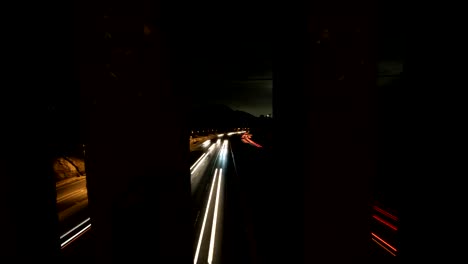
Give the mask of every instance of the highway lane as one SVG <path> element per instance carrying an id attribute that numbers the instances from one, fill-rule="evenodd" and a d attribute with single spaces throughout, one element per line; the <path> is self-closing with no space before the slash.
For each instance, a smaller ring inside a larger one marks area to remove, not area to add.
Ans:
<path id="1" fill-rule="evenodd" d="M 232 183 L 236 184 L 235 180 L 231 177 L 233 166 L 230 151 L 232 138 L 225 134 L 197 147 L 195 151 L 201 152 L 190 167 L 192 187 L 194 234 L 193 256 L 194 264 L 201 263 L 221 263 L 225 264 L 236 263 L 251 263 L 245 259 L 238 257 L 241 243 L 245 246 L 249 241 L 236 241 L 237 245 L 231 245 L 231 254 L 227 254 L 225 243 L 229 232 L 234 233 L 229 238 L 230 240 L 234 236 L 241 236 L 247 225 L 243 223 L 241 217 L 233 214 L 242 214 L 245 207 L 243 203 L 239 209 L 233 210 L 230 216 L 226 215 L 227 205 L 227 189 L 230 184 L 232 189 L 229 194 L 231 198 L 231 204 L 236 203 L 233 199 L 237 199 L 235 192 L 239 192 L 239 188 L 233 190 Z M 374 221 L 369 239 L 378 259 L 398 255 L 398 241 L 395 235 L 395 227 L 398 228 L 398 222 L 394 212 L 385 207 L 377 208 L 372 216 Z M 249 162 L 248 155 L 257 157 L 256 162 L 260 156 L 256 152 L 267 151 L 251 139 L 251 135 L 247 134 L 243 137 L 236 138 L 238 148 L 236 154 L 236 163 Z M 254 189 L 247 186 L 262 186 L 257 182 L 264 182 L 249 176 L 256 174 L 261 175 L 260 168 L 246 175 L 253 166 L 246 163 L 241 171 L 242 177 L 236 180 L 242 189 L 247 188 L 248 193 L 253 193 Z M 268 207 L 264 199 L 251 194 L 245 197 L 247 204 L 255 209 L 247 220 L 252 221 L 252 218 L 264 219 L 258 216 L 254 217 L 257 211 L 262 216 L 260 208 Z M 63 201 L 72 200 L 75 195 L 69 195 L 72 191 L 77 189 L 80 183 L 73 183 L 74 187 L 69 187 L 68 191 L 57 189 L 58 197 L 62 197 Z M 267 229 L 265 223 L 256 223 L 258 233 L 264 234 L 263 229 Z M 72 233 L 91 227 L 89 219 Z M 231 225 L 225 226 L 230 219 Z M 239 149 L 242 144 L 245 150 Z M 253 153 L 245 153 L 249 150 Z M 378 263 L 388 263 L 382 261 Z"/>
<path id="2" fill-rule="evenodd" d="M 195 192 L 201 184 L 206 188 L 206 180 L 203 179 L 210 176 L 206 176 L 204 175 L 212 173 L 216 161 L 220 152 L 223 138 L 223 136 L 218 137 L 220 138 L 205 141 L 202 146 L 199 147 L 204 150 L 198 159 L 194 162 L 190 168 L 191 174 L 191 183 L 192 197 L 195 193 Z"/>
<path id="3" fill-rule="evenodd" d="M 82 234 L 84 230 L 88 230 L 91 227 L 88 209 L 88 200 L 86 182 L 86 177 L 81 177 L 77 178 L 71 178 L 57 183 L 56 191 L 57 195 L 57 210 L 59 217 L 60 224 L 59 229 L 62 247 L 63 248 L 76 239 Z M 196 173 L 191 175 L 194 180 L 193 191 L 198 184 L 199 180 L 199 175 L 203 174 L 206 168 L 208 167 L 211 155 L 208 149 L 211 144 L 207 144 L 208 143 L 196 145 L 193 152 L 204 152 L 203 155 L 206 155 L 205 159 L 199 161 L 196 165 L 191 167 L 191 171 L 196 171 Z"/>
<path id="4" fill-rule="evenodd" d="M 91 226 L 87 207 L 88 201 L 86 183 L 86 176 L 74 179 L 68 179 L 63 183 L 59 183 L 56 189 L 57 193 L 57 209 L 60 221 L 60 225 L 61 243 L 63 248 L 83 234 L 83 230 L 88 230 Z M 208 140 L 192 149 L 196 156 L 197 152 L 202 153 L 190 168 L 191 172 L 192 188 L 192 195 L 203 180 L 203 175 L 212 167 L 215 161 L 214 157 L 219 153 L 221 142 L 221 138 L 217 142 L 213 140 Z"/>
<path id="5" fill-rule="evenodd" d="M 211 146 L 205 159 L 209 159 L 206 166 L 203 171 L 198 172 L 195 170 L 192 174 L 198 175 L 191 179 L 193 183 L 198 180 L 198 184 L 192 184 L 192 191 L 194 214 L 195 241 L 194 246 L 194 264 L 201 263 L 207 263 L 211 264 L 220 263 L 222 238 L 225 189 L 225 177 L 227 166 L 229 140 L 224 137 L 219 139 Z M 194 165 L 197 169 L 201 166 Z"/>
<path id="6" fill-rule="evenodd" d="M 74 235 L 74 233 L 69 231 L 73 229 L 79 231 L 75 227 L 88 218 L 89 213 L 88 210 L 88 200 L 86 184 L 86 176 L 76 178 L 71 178 L 59 183 L 56 189 L 57 196 L 56 197 L 56 206 L 59 219 L 59 231 L 61 235 L 61 241 L 64 242 L 70 237 Z"/>
<path id="7" fill-rule="evenodd" d="M 201 263 L 206 263 L 213 264 L 222 262 L 223 237 L 226 191 L 226 176 L 232 175 L 233 164 L 230 164 L 232 160 L 230 146 L 230 139 L 232 135 L 243 134 L 244 131 L 219 134 L 216 138 L 209 141 L 205 141 L 202 147 L 206 150 L 198 158 L 191 167 L 192 207 L 192 214 L 193 218 L 195 239 L 194 244 L 194 264 Z"/>
<path id="8" fill-rule="evenodd" d="M 56 199 L 57 203 L 57 208 L 61 221 L 65 220 L 68 216 L 77 213 L 82 207 L 87 205 L 87 199 L 86 176 L 83 177 L 67 179 L 63 183 L 59 182 L 56 189 L 57 197 Z M 196 152 L 203 152 L 208 156 L 198 165 L 200 165 L 197 169 L 197 173 L 192 174 L 192 179 L 196 179 L 194 185 L 198 185 L 197 176 L 203 173 L 207 165 L 209 159 L 210 153 L 208 149 L 211 144 L 207 144 L 209 140 L 204 143 L 199 144 L 192 149 Z"/>
<path id="9" fill-rule="evenodd" d="M 86 180 L 86 176 L 80 177 L 73 181 L 68 184 L 61 186 L 57 188 L 57 209 L 59 213 L 59 216 L 68 210 L 68 211 L 72 211 L 78 204 L 83 203 L 87 204 L 87 195 Z"/>
<path id="10" fill-rule="evenodd" d="M 272 156 L 270 147 L 257 144 L 255 133 L 244 133 L 230 138 L 231 160 L 232 167 L 230 177 L 226 177 L 226 196 L 224 230 L 223 264 L 243 263 L 247 264 L 277 262 L 274 245 L 282 243 L 276 235 L 277 228 L 274 224 L 277 218 L 274 218 L 280 205 L 275 202 L 277 198 L 272 198 L 268 195 L 272 185 L 270 180 L 275 178 L 269 176 L 274 173 L 272 165 Z M 278 194 L 282 194 L 279 189 Z"/>
<path id="11" fill-rule="evenodd" d="M 210 263 L 219 263 L 219 254 L 220 242 L 222 231 L 222 220 L 224 200 L 224 182 L 223 178 L 225 174 L 227 161 L 229 141 L 229 136 L 236 133 L 230 133 L 226 134 L 218 134 L 217 137 L 206 141 L 200 145 L 193 149 L 193 158 L 196 158 L 190 169 L 193 209 L 193 221 L 197 240 L 194 244 L 194 254 L 198 254 L 199 263 L 203 263 L 210 260 Z M 61 232 L 62 248 L 66 246 L 92 227 L 91 222 L 87 213 L 87 198 L 86 179 L 84 177 L 57 188 L 57 207 L 61 216 Z M 215 188 L 210 199 L 214 200 L 208 207 L 208 200 L 210 200 L 209 192 L 211 187 Z M 197 247 L 199 248 L 197 253 L 195 252 Z M 202 219 L 206 219 L 203 224 Z"/>

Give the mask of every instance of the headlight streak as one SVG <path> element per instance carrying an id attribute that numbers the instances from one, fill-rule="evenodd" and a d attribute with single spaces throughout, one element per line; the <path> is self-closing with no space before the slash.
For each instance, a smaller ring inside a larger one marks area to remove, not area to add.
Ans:
<path id="1" fill-rule="evenodd" d="M 207 206 L 205 210 L 205 213 L 203 221 L 201 230 L 199 236 L 198 242 L 194 258 L 194 264 L 198 263 L 197 262 L 198 257 L 200 249 L 202 238 L 203 238 L 206 221 L 210 206 L 213 189 L 214 185 L 215 185 L 218 169 L 215 169 L 215 172 L 213 178 L 212 187 L 211 185 L 208 201 Z"/>
<path id="2" fill-rule="evenodd" d="M 91 228 L 91 224 L 88 224 L 86 227 L 81 230 L 61 244 L 61 248 L 63 249 L 65 247 L 71 242 L 75 239 L 82 235 L 83 234 Z"/>
<path id="3" fill-rule="evenodd" d="M 207 147 L 211 144 L 211 140 L 209 140 L 211 139 L 207 140 L 204 142 L 202 144 L 203 147 Z"/>
<path id="4" fill-rule="evenodd" d="M 224 141 L 220 151 L 221 159 L 224 160 L 225 160 L 225 159 L 227 152 L 227 147 L 228 141 L 227 139 L 225 140 Z"/>
<path id="5" fill-rule="evenodd" d="M 207 156 L 204 156 L 202 159 L 195 167 L 191 172 L 192 175 L 197 169 L 204 161 Z"/>
<path id="6" fill-rule="evenodd" d="M 82 222 L 67 232 L 61 236 L 60 235 L 60 239 L 62 239 L 72 232 L 76 229 L 78 228 L 90 220 L 90 218 L 88 218 Z"/>
<path id="7" fill-rule="evenodd" d="M 203 153 L 201 157 L 191 166 L 190 171 L 191 169 L 191 174 L 193 174 L 204 161 L 206 158 L 211 152 L 215 147 L 216 145 L 214 144 L 210 146 L 210 148 L 206 151 L 208 152 Z"/>
<path id="8" fill-rule="evenodd" d="M 216 236 L 216 230 L 218 215 L 219 197 L 220 189 L 222 178 L 222 168 L 220 168 L 220 171 L 218 175 L 218 182 L 216 198 L 214 212 L 213 218 L 213 222 L 211 234 L 209 251 L 208 258 L 208 263 L 211 264 L 213 260 L 214 250 L 214 244 Z"/>
<path id="9" fill-rule="evenodd" d="M 193 168 L 194 167 L 199 163 L 206 154 L 207 153 L 203 153 L 200 157 L 190 168 L 191 171 Z"/>
<path id="10" fill-rule="evenodd" d="M 91 228 L 91 223 L 90 223 L 62 243 L 61 244 L 62 249 L 87 231 Z M 203 162 L 206 158 L 209 153 L 215 148 L 215 144 L 210 146 L 207 152 L 202 154 L 194 164 L 190 168 L 192 174 Z M 61 240 L 91 220 L 88 216 L 88 218 L 62 235 L 60 237 Z M 227 140 L 224 140 L 222 147 L 219 154 L 222 160 L 225 157 L 226 153 L 227 144 Z M 202 144 L 206 146 L 210 144 L 212 140 L 207 140 Z M 218 169 L 216 169 L 213 182 L 212 189 L 216 178 L 216 173 Z M 217 139 L 216 145 L 219 145 L 221 143 L 221 139 Z M 205 216 L 204 223 L 205 223 L 207 215 L 205 212 Z M 224 134 L 219 134 L 218 137 L 224 136 Z M 199 247 L 197 250 L 196 256 L 198 256 Z M 210 194 L 209 202 L 210 204 L 211 195 L 211 189 Z M 195 257 L 194 262 L 196 264 L 196 259 Z M 218 184 L 218 191 L 219 189 L 219 183 Z M 216 209 L 216 215 L 217 213 L 217 207 Z M 202 233 L 204 228 L 202 227 Z M 207 209 L 209 207 L 209 203 L 208 205 Z M 199 242 L 200 244 L 201 237 Z"/>
<path id="11" fill-rule="evenodd" d="M 217 241 L 216 243 L 217 236 L 219 240 L 219 235 L 216 229 L 219 229 L 220 221 L 220 215 L 222 206 L 223 170 L 225 165 L 229 141 L 228 139 L 221 140 L 219 138 L 215 145 L 220 147 L 217 152 L 217 156 L 214 163 L 221 167 L 215 168 L 215 172 L 208 197 L 208 201 L 205 210 L 203 220 L 200 231 L 194 256 L 194 264 L 205 262 L 203 263 L 213 264 L 215 260 Z M 211 222 L 206 220 L 211 212 L 212 215 L 211 227 L 208 227 Z M 202 248 L 207 248 L 208 250 L 207 255 L 201 253 Z M 202 247 L 202 243 L 207 243 L 208 247 Z M 207 256 L 207 260 L 205 257 L 200 258 L 200 256 Z M 214 202 L 212 207 L 211 203 L 212 199 Z"/>

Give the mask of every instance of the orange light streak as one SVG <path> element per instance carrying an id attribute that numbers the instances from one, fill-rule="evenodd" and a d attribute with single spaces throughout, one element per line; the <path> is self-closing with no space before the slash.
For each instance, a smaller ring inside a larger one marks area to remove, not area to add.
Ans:
<path id="1" fill-rule="evenodd" d="M 394 256 L 396 256 L 396 254 L 391 251 L 381 244 L 376 240 L 372 238 L 372 242 L 373 241 L 388 252 Z"/>
<path id="2" fill-rule="evenodd" d="M 395 251 L 397 251 L 397 250 L 396 248 L 392 246 L 381 238 L 373 233 L 371 233 L 372 235 L 373 236 L 386 245 L 390 248 Z"/>

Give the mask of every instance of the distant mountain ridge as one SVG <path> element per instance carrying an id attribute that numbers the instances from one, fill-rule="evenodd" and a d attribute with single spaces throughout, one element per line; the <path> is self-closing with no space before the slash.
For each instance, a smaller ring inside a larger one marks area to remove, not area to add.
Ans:
<path id="1" fill-rule="evenodd" d="M 193 105 L 189 115 L 190 125 L 192 129 L 224 129 L 248 127 L 255 125 L 258 121 L 258 118 L 247 112 L 238 110 L 234 110 L 227 106 L 222 104 L 204 104 L 202 105 Z"/>

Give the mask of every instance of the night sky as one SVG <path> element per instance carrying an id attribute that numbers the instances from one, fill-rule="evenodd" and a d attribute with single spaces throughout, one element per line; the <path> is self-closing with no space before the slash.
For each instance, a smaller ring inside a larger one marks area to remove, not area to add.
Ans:
<path id="1" fill-rule="evenodd" d="M 234 2 L 226 1 L 208 1 L 192 3 L 186 7 L 185 15 L 189 14 L 184 23 L 187 31 L 187 49 L 190 55 L 189 62 L 194 84 L 191 96 L 193 103 L 219 103 L 224 104 L 235 110 L 243 110 L 256 116 L 269 114 L 273 114 L 272 97 L 272 72 L 274 37 L 274 25 L 280 18 L 274 16 L 272 4 L 264 1 L 238 1 Z M 391 4 L 380 3 L 378 14 L 378 22 L 378 75 L 377 86 L 382 87 L 392 85 L 402 71 L 403 63 L 403 41 L 402 22 L 398 13 L 400 9 L 395 3 Z"/>
<path id="2" fill-rule="evenodd" d="M 250 39 L 237 41 L 238 46 L 234 43 L 222 45 L 213 48 L 206 52 L 213 52 L 219 48 L 224 48 L 229 51 L 218 57 L 205 54 L 204 58 L 200 58 L 200 62 L 194 68 L 195 78 L 199 88 L 193 92 L 192 98 L 198 103 L 218 103 L 225 104 L 234 110 L 240 110 L 248 112 L 256 116 L 270 114 L 272 113 L 272 79 L 271 58 L 267 58 L 269 42 L 254 43 Z M 250 46 L 238 42 L 249 42 Z"/>
<path id="3" fill-rule="evenodd" d="M 254 2 L 240 1 L 233 2 L 223 1 L 194 2 L 187 8 L 190 12 L 190 19 L 185 19 L 188 34 L 187 39 L 187 48 L 190 54 L 189 61 L 194 86 L 191 96 L 194 103 L 219 103 L 224 104 L 235 110 L 245 111 L 256 116 L 270 114 L 272 113 L 272 29 L 272 13 L 268 4 L 258 1 Z"/>
<path id="4" fill-rule="evenodd" d="M 398 83 L 398 81 L 403 70 L 403 65 L 405 61 L 404 47 L 405 41 L 405 23 L 401 4 L 397 2 L 384 1 L 379 3 L 378 23 L 377 56 L 378 61 L 377 66 L 378 71 L 377 84 L 379 88 L 390 87 Z"/>

